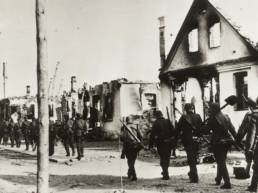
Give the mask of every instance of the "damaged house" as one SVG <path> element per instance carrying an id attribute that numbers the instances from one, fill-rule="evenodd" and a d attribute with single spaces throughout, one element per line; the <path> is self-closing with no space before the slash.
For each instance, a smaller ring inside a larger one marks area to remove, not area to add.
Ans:
<path id="1" fill-rule="evenodd" d="M 130 82 L 125 79 L 119 79 L 109 82 L 105 82 L 99 85 L 97 85 L 89 90 L 90 100 L 90 116 L 89 121 L 90 127 L 98 126 L 104 128 L 105 137 L 110 138 L 116 138 L 120 131 L 121 125 L 120 120 L 124 118 L 129 115 L 142 115 L 146 111 L 160 107 L 160 94 L 159 85 L 156 83 L 149 83 L 140 81 Z"/>
<path id="2" fill-rule="evenodd" d="M 212 3 L 207 0 L 194 0 L 188 13 L 167 56 L 165 53 L 165 45 L 164 34 L 165 30 L 164 17 L 159 18 L 160 22 L 160 45 L 161 67 L 159 76 L 161 83 L 161 92 L 162 110 L 165 112 L 167 106 L 171 111 L 173 120 L 177 120 L 180 116 L 176 109 L 182 112 L 185 103 L 193 103 L 195 106 L 195 111 L 201 115 L 203 119 L 207 116 L 207 103 L 214 102 L 220 103 L 221 107 L 225 103 L 224 99 L 231 95 L 236 95 L 239 100 L 235 106 L 226 108 L 222 111 L 230 116 L 235 127 L 238 128 L 242 120 L 244 115 L 248 109 L 243 96 L 250 97 L 256 100 L 258 93 L 258 52 L 255 45 L 242 32 L 241 29 L 232 24 L 231 20 L 227 19 L 223 14 L 223 7 L 218 8 Z"/>

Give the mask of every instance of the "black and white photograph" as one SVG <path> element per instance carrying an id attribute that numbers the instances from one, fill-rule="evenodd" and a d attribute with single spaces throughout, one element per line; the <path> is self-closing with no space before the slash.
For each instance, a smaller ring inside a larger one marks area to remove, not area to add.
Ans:
<path id="1" fill-rule="evenodd" d="M 257 192 L 258 176 L 258 0 L 49 0 L 0 0 L 0 193 L 193 193 L 228 193 Z"/>

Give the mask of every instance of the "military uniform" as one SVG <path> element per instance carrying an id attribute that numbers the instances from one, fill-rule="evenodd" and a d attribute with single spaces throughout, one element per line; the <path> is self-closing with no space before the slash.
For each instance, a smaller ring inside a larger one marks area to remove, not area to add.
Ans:
<path id="1" fill-rule="evenodd" d="M 237 143 L 241 143 L 242 139 L 246 136 L 245 145 L 245 151 L 246 159 L 249 163 L 250 165 L 253 160 L 253 174 L 251 182 L 251 184 L 248 188 L 249 191 L 252 191 L 256 192 L 257 191 L 258 173 L 258 148 L 257 144 L 258 140 L 258 129 L 258 110 L 256 110 L 251 113 L 247 113 L 244 118 L 241 124 L 236 137 Z M 247 176 L 249 173 L 249 171 L 247 171 Z"/>
<path id="2" fill-rule="evenodd" d="M 8 143 L 9 136 L 8 121 L 5 121 L 4 119 L 3 124 L 3 145 L 5 145 L 5 147 Z"/>
<path id="3" fill-rule="evenodd" d="M 1 120 L 0 123 L 0 143 L 1 145 L 3 141 L 4 131 L 4 120 Z"/>
<path id="4" fill-rule="evenodd" d="M 163 118 L 161 113 L 160 111 L 160 115 L 157 116 L 157 119 L 153 124 L 150 137 L 149 148 L 152 148 L 154 144 L 156 145 L 160 159 L 160 165 L 162 169 L 162 173 L 164 181 L 169 179 L 169 174 L 168 169 L 170 161 L 171 152 L 173 145 L 173 139 L 174 135 L 172 126 L 169 120 Z"/>
<path id="5" fill-rule="evenodd" d="M 34 118 L 33 118 L 31 123 L 31 127 L 30 136 L 32 143 L 34 147 L 33 146 L 33 150 L 34 152 L 37 148 L 38 144 L 38 133 L 39 127 L 38 120 L 37 120 Z"/>
<path id="6" fill-rule="evenodd" d="M 15 127 L 14 129 L 15 124 L 11 118 L 9 121 L 8 127 L 9 135 L 8 133 L 11 143 L 11 147 L 14 147 L 15 141 Z"/>
<path id="7" fill-rule="evenodd" d="M 56 128 L 54 123 L 51 119 L 49 122 L 49 156 L 55 155 L 54 154 L 54 150 L 56 139 Z"/>
<path id="8" fill-rule="evenodd" d="M 122 154 L 124 154 L 127 159 L 128 169 L 127 175 L 130 180 L 133 181 L 137 180 L 136 172 L 134 167 L 136 159 L 137 159 L 137 155 L 140 149 L 139 147 L 141 146 L 132 135 L 132 134 L 137 137 L 140 140 L 142 140 L 142 136 L 139 130 L 138 129 L 137 125 L 130 123 L 129 123 L 126 125 L 129 130 L 130 128 L 131 134 L 129 132 L 125 127 L 124 129 L 125 125 L 122 129 L 122 133 L 123 149 Z M 123 157 L 123 156 L 124 155 L 120 156 Z"/>
<path id="9" fill-rule="evenodd" d="M 22 129 L 24 140 L 25 140 L 26 150 L 29 150 L 29 145 L 31 144 L 30 135 L 31 128 L 29 127 L 31 127 L 31 123 L 25 118 L 24 122 L 22 124 Z"/>
<path id="10" fill-rule="evenodd" d="M 198 140 L 200 136 L 200 129 L 202 122 L 200 115 L 192 112 L 191 112 L 184 115 L 182 115 L 178 123 L 177 128 L 178 135 L 181 137 L 184 148 L 187 154 L 187 158 L 190 169 L 190 172 L 188 173 L 190 180 L 190 182 L 193 182 L 197 183 L 198 181 L 198 174 L 196 165 L 197 165 L 198 152 L 199 148 L 199 142 Z"/>
<path id="11" fill-rule="evenodd" d="M 17 123 L 14 124 L 14 131 L 16 146 L 17 147 L 19 148 L 21 144 L 22 136 L 22 121 L 20 118 Z"/>
<path id="12" fill-rule="evenodd" d="M 83 118 L 77 116 L 77 117 L 75 121 L 74 120 L 74 125 L 73 125 L 75 141 L 77 150 L 78 160 L 80 160 L 83 156 L 84 158 L 83 141 L 83 137 L 84 133 L 88 130 L 87 129 L 86 121 L 82 119 Z"/>
<path id="13" fill-rule="evenodd" d="M 72 153 L 73 157 L 75 153 L 74 146 L 74 134 L 73 127 L 74 121 L 72 119 L 68 119 L 64 124 L 63 129 L 63 141 L 66 152 L 66 156 L 70 156 L 70 152 L 69 148 L 73 149 L 72 150 Z"/>
<path id="14" fill-rule="evenodd" d="M 216 113 L 214 113 L 211 115 L 207 124 L 208 128 L 212 131 L 211 142 L 212 148 L 217 165 L 217 175 L 215 179 L 217 185 L 219 185 L 220 184 L 222 179 L 224 180 L 224 185 L 220 187 L 223 189 L 230 189 L 231 185 L 226 163 L 227 154 L 230 148 L 233 143 L 236 136 L 236 132 L 234 126 L 233 126 L 229 117 L 221 112 L 218 105 L 213 103 L 211 108 L 212 108 L 216 109 Z"/>

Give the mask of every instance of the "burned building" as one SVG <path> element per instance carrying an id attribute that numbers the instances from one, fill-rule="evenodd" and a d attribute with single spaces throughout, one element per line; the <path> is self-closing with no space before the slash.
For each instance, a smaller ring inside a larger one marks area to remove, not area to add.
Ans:
<path id="1" fill-rule="evenodd" d="M 159 77 L 161 82 L 162 102 L 162 108 L 164 112 L 166 107 L 170 107 L 174 120 L 178 119 L 179 115 L 176 109 L 182 110 L 185 103 L 194 103 L 196 112 L 204 118 L 208 115 L 206 109 L 208 102 L 217 102 L 223 105 L 224 99 L 230 95 L 236 95 L 239 100 L 235 106 L 224 109 L 225 113 L 231 116 L 233 124 L 238 128 L 247 109 L 243 96 L 249 97 L 256 99 L 258 95 L 257 82 L 258 84 L 258 52 L 255 45 L 241 32 L 241 29 L 232 24 L 232 21 L 226 18 L 222 13 L 223 7 L 219 8 L 207 0 L 194 0 L 187 15 L 167 56 L 165 56 L 164 43 L 164 35 L 165 29 L 164 18 L 160 18 L 160 45 L 161 67 Z"/>
<path id="2" fill-rule="evenodd" d="M 104 129 L 104 132 L 107 138 L 116 138 L 120 131 L 121 125 L 120 120 L 124 119 L 127 115 L 142 115 L 144 111 L 147 111 L 153 109 L 160 108 L 160 94 L 159 85 L 156 83 L 150 83 L 139 81 L 130 82 L 125 79 L 119 79 L 108 82 L 104 82 L 103 84 L 97 85 L 89 90 L 90 98 L 90 114 L 95 114 L 93 115 L 91 121 L 91 115 L 89 120 L 90 126 L 94 126 L 94 124 L 97 124 Z"/>
<path id="3" fill-rule="evenodd" d="M 38 108 L 37 97 L 35 96 L 30 96 L 26 95 L 28 96 L 11 97 L 5 98 L 0 100 L 0 118 L 5 120 L 9 120 L 12 114 L 16 113 L 20 114 L 22 118 L 25 116 L 29 119 L 36 118 L 38 118 Z M 55 97 L 51 97 L 50 99 L 49 97 L 49 117 L 54 120 L 60 119 L 57 117 L 59 117 L 57 109 L 60 107 L 60 103 L 59 99 Z"/>

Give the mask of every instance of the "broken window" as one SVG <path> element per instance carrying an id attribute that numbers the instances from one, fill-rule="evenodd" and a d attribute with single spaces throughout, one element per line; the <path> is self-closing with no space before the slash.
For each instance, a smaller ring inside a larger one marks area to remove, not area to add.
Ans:
<path id="1" fill-rule="evenodd" d="M 212 48 L 219 47 L 220 45 L 221 30 L 220 26 L 220 22 L 217 22 L 213 24 L 209 29 L 209 47 Z"/>
<path id="2" fill-rule="evenodd" d="M 236 92 L 236 94 L 239 100 L 238 101 L 236 107 L 237 110 L 242 110 L 247 109 L 247 105 L 245 101 L 244 97 L 248 98 L 248 89 L 247 72 L 245 71 L 243 72 L 239 72 L 234 74 L 235 78 Z"/>
<path id="3" fill-rule="evenodd" d="M 93 98 L 93 107 L 97 109 L 99 112 L 100 110 L 100 96 L 98 95 L 94 95 Z"/>
<path id="4" fill-rule="evenodd" d="M 112 121 L 113 117 L 113 97 L 111 93 L 108 93 L 104 98 L 103 116 L 103 120 L 106 121 Z"/>
<path id="5" fill-rule="evenodd" d="M 189 51 L 190 53 L 197 52 L 198 52 L 199 48 L 198 47 L 198 28 L 194 28 L 196 29 L 191 30 L 188 35 L 188 39 Z"/>

